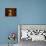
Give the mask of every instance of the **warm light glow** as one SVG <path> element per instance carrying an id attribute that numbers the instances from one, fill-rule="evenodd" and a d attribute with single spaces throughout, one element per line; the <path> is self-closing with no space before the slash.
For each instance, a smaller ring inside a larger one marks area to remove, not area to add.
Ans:
<path id="1" fill-rule="evenodd" d="M 12 16 L 12 10 L 8 10 L 9 12 L 9 16 Z"/>

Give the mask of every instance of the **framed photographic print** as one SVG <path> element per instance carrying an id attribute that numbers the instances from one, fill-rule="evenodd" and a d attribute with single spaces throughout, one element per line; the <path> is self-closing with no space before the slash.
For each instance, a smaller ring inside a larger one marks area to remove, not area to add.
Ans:
<path id="1" fill-rule="evenodd" d="M 21 23 L 18 27 L 18 30 L 20 28 L 19 32 L 20 30 L 20 40 L 24 40 L 24 39 L 28 40 L 37 41 L 46 41 L 46 25 L 35 25 L 27 24 L 29 25 L 25 24 L 21 25 Z"/>
<path id="2" fill-rule="evenodd" d="M 16 8 L 5 8 L 5 16 L 16 16 Z"/>

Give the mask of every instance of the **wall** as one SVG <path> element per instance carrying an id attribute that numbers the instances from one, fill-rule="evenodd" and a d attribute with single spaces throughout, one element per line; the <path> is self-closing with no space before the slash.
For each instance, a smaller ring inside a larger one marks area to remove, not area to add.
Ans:
<path id="1" fill-rule="evenodd" d="M 46 0 L 1 0 L 0 3 L 0 44 L 5 43 L 7 44 L 8 42 L 7 35 L 8 37 L 9 32 L 13 31 L 11 32 L 17 32 L 18 30 L 17 29 L 17 25 L 20 24 L 46 24 Z M 5 8 L 9 7 L 7 8 L 12 7 L 18 8 L 17 9 L 17 16 L 15 17 L 5 17 Z"/>

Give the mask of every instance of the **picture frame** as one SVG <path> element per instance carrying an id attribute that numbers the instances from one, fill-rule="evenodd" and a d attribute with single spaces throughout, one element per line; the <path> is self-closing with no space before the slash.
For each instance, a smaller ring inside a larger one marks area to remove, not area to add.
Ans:
<path id="1" fill-rule="evenodd" d="M 5 16 L 11 16 L 9 17 L 13 16 L 12 17 L 17 15 L 16 8 L 5 8 Z"/>

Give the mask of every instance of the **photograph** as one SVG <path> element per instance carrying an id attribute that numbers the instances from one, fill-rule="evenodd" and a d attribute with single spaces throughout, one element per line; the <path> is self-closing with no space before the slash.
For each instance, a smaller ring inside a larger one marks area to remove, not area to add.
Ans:
<path id="1" fill-rule="evenodd" d="M 16 16 L 16 8 L 5 8 L 5 16 Z"/>

